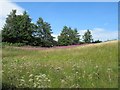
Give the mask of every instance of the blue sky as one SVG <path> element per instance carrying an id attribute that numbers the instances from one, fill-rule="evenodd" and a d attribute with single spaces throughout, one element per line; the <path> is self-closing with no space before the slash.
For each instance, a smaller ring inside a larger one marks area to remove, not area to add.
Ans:
<path id="1" fill-rule="evenodd" d="M 15 4 L 21 8 L 22 8 L 22 12 L 24 10 L 26 10 L 32 19 L 32 23 L 33 21 L 35 24 L 39 17 L 41 17 L 47 22 L 51 24 L 53 33 L 54 36 L 57 37 L 61 31 L 63 27 L 64 26 L 66 25 L 71 27 L 73 28 L 77 28 L 81 36 L 87 29 L 90 29 L 93 35 L 93 38 L 97 40 L 98 39 L 105 41 L 103 40 L 113 39 L 117 39 L 118 29 L 118 3 L 116 2 L 81 2 L 77 3 L 69 2 L 32 2 L 17 2 L 13 4 Z"/>

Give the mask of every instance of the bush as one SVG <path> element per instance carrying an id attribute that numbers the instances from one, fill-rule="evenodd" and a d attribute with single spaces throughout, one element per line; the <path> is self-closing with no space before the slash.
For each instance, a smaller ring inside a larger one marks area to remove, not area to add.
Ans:
<path id="1" fill-rule="evenodd" d="M 26 45 L 23 43 L 14 43 L 2 42 L 2 47 L 7 46 L 18 46 L 18 47 Z"/>
<path id="2" fill-rule="evenodd" d="M 79 42 L 79 44 L 87 44 L 84 42 Z"/>
<path id="3" fill-rule="evenodd" d="M 103 41 L 97 40 L 95 41 L 91 43 L 101 43 Z"/>

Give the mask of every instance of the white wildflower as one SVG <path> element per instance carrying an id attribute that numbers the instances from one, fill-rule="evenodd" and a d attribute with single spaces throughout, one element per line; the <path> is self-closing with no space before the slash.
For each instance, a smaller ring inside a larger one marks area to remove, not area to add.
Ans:
<path id="1" fill-rule="evenodd" d="M 30 74 L 29 77 L 32 77 L 33 75 L 34 74 Z"/>
<path id="2" fill-rule="evenodd" d="M 78 72 L 75 73 L 78 74 Z"/>
<path id="3" fill-rule="evenodd" d="M 48 79 L 48 83 L 49 82 L 52 80 Z"/>
<path id="4" fill-rule="evenodd" d="M 29 82 L 33 81 L 33 79 L 29 79 Z"/>

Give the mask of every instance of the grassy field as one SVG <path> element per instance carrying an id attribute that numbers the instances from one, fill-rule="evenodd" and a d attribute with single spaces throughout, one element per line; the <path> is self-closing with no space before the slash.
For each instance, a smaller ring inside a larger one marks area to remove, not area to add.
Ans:
<path id="1" fill-rule="evenodd" d="M 113 88 L 118 87 L 118 46 L 117 41 L 111 41 L 109 42 L 101 43 L 97 44 L 81 46 L 77 46 L 72 48 L 56 48 L 41 50 L 37 50 L 31 49 L 33 50 L 21 49 L 15 48 L 11 46 L 7 46 L 3 47 L 2 58 L 2 73 L 3 73 L 2 77 L 3 87 L 12 86 L 24 88 L 79 88 Z"/>

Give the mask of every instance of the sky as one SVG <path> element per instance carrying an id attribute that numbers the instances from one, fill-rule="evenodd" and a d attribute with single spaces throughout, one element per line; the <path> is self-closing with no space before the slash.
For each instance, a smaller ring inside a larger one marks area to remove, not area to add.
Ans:
<path id="1" fill-rule="evenodd" d="M 97 39 L 104 41 L 118 38 L 118 3 L 116 2 L 76 2 L 36 2 L 7 2 L 7 0 L 6 1 L 6 3 L 2 4 L 2 8 L 6 9 L 7 7 L 8 9 L 7 11 L 3 9 L 1 14 L 0 12 L 0 15 L 1 19 L 3 22 L 6 17 L 6 15 L 5 14 L 7 14 L 12 10 L 10 9 L 17 9 L 17 14 L 21 14 L 24 10 L 26 10 L 32 19 L 32 23 L 33 21 L 35 24 L 39 17 L 41 17 L 47 22 L 51 24 L 53 33 L 53 36 L 57 37 L 58 36 L 65 25 L 70 27 L 74 29 L 75 28 L 77 28 L 80 35 L 83 35 L 86 30 L 89 29 L 90 29 L 91 32 L 94 40 L 99 40 Z M 1 23 L 0 26 L 1 26 L 5 23 Z M 4 15 L 4 11 L 5 13 Z M 57 38 L 56 39 L 57 41 Z"/>

